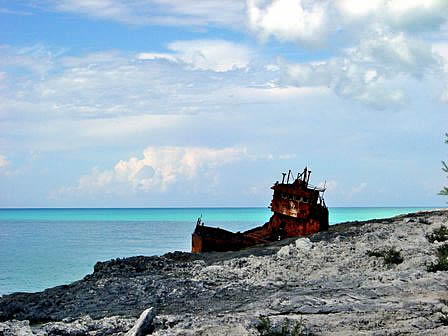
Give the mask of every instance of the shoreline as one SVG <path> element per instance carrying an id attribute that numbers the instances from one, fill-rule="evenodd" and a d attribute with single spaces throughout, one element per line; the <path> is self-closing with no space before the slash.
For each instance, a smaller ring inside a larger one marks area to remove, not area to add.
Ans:
<path id="1" fill-rule="evenodd" d="M 92 211 L 75 210 L 68 212 L 47 210 L 27 212 L 13 210 L 7 213 L 0 211 L 0 225 L 3 231 L 0 241 L 2 260 L 0 264 L 0 273 L 7 276 L 0 277 L 0 296 L 17 292 L 35 292 L 59 285 L 73 282 L 92 272 L 96 262 L 138 255 L 155 255 L 160 256 L 171 251 L 183 251 L 187 252 L 191 250 L 191 237 L 197 217 L 203 212 L 194 209 L 187 211 L 180 210 L 174 211 L 168 210 Z M 233 232 L 247 230 L 267 222 L 272 214 L 268 208 L 260 209 L 220 210 L 202 213 L 207 226 L 223 228 Z M 395 215 L 430 209 L 386 208 L 373 208 L 330 208 L 330 223 L 390 217 Z M 6 221 L 6 217 L 16 219 Z M 158 238 L 158 232 L 164 235 Z"/>
<path id="2" fill-rule="evenodd" d="M 269 316 L 274 323 L 280 323 L 286 318 L 296 321 L 306 317 L 306 326 L 316 334 L 329 335 L 351 331 L 368 332 L 383 330 L 384 334 L 399 333 L 417 334 L 423 330 L 430 330 L 435 336 L 448 333 L 448 327 L 437 322 L 443 312 L 447 310 L 446 272 L 427 272 L 426 265 L 433 260 L 437 244 L 427 242 L 425 235 L 444 224 L 448 227 L 448 209 L 437 209 L 396 216 L 391 218 L 346 222 L 330 226 L 329 232 L 322 232 L 303 238 L 292 238 L 266 245 L 261 245 L 235 252 L 193 254 L 185 252 L 171 252 L 159 257 L 135 257 L 99 262 L 95 265 L 93 273 L 71 284 L 59 286 L 35 293 L 14 293 L 0 297 L 0 322 L 0 329 L 20 325 L 28 331 L 27 322 L 11 322 L 17 319 L 41 324 L 30 335 L 46 330 L 48 336 L 50 328 L 91 328 L 96 322 L 103 335 L 124 335 L 143 311 L 152 307 L 156 312 L 153 318 L 154 335 L 184 335 L 187 330 L 219 335 L 238 330 L 241 335 L 257 335 L 256 326 L 258 316 Z M 376 257 L 366 256 L 369 251 L 393 246 L 402 252 L 404 262 L 387 268 Z M 115 329 L 116 333 L 108 333 L 106 323 L 123 326 Z M 390 316 L 395 316 L 397 320 L 392 322 Z M 383 325 L 374 326 L 379 320 Z M 420 304 L 420 312 L 415 311 Z"/>

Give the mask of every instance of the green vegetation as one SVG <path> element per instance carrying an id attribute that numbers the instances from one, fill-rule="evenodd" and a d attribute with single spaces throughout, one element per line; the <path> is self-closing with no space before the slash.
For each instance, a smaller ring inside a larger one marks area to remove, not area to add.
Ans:
<path id="1" fill-rule="evenodd" d="M 445 243 L 437 248 L 437 261 L 434 263 L 430 264 L 427 268 L 428 272 L 444 271 L 448 271 L 448 243 Z"/>
<path id="2" fill-rule="evenodd" d="M 444 161 L 442 161 L 442 166 L 443 164 L 442 170 L 446 173 L 448 178 L 448 163 Z M 443 195 L 448 196 L 448 186 L 446 186 L 438 193 L 441 195 Z M 448 144 L 448 133 L 445 134 L 446 138 L 445 143 Z"/>
<path id="3" fill-rule="evenodd" d="M 384 264 L 387 265 L 398 264 L 402 263 L 404 259 L 401 255 L 401 252 L 396 250 L 394 246 L 386 250 L 374 251 L 367 251 L 367 255 L 369 256 L 378 257 L 382 257 L 384 260 Z"/>
<path id="4" fill-rule="evenodd" d="M 429 234 L 426 234 L 426 237 L 430 243 L 432 243 L 436 241 L 441 242 L 447 241 L 448 239 L 448 228 L 444 225 L 443 224 L 440 228 L 436 229 L 433 230 L 433 233 Z"/>
<path id="5" fill-rule="evenodd" d="M 271 320 L 267 317 L 259 316 L 259 322 L 256 326 L 256 328 L 259 332 L 261 336 L 308 336 L 312 334 L 309 331 L 305 326 L 304 322 L 301 318 L 298 322 L 297 320 L 292 326 L 289 319 L 284 319 L 282 326 L 273 326 Z"/>

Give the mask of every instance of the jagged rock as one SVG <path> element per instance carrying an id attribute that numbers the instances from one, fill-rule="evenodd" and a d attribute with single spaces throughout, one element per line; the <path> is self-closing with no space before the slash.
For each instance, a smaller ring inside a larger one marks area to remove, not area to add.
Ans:
<path id="1" fill-rule="evenodd" d="M 32 336 L 33 334 L 30 327 L 29 323 L 30 322 L 26 320 L 24 321 L 10 320 L 12 321 L 7 321 L 3 323 L 0 323 L 0 335 L 3 336 Z"/>
<path id="2" fill-rule="evenodd" d="M 126 333 L 126 336 L 144 336 L 149 334 L 153 332 L 154 330 L 154 326 L 153 321 L 155 317 L 155 312 L 153 307 L 146 309 L 140 316 L 133 328 Z"/>
<path id="3" fill-rule="evenodd" d="M 300 238 L 295 241 L 295 247 L 298 251 L 299 250 L 307 251 L 313 248 L 314 244 L 308 239 L 310 238 Z"/>
<path id="4" fill-rule="evenodd" d="M 132 328 L 136 319 L 132 318 L 114 317 L 109 317 L 97 320 L 93 320 L 90 316 L 85 316 L 79 319 L 66 318 L 60 322 L 52 322 L 46 323 L 36 330 L 35 329 L 35 334 L 49 336 L 63 335 L 66 336 L 89 335 L 101 336 L 112 335 L 118 335 L 123 334 Z"/>

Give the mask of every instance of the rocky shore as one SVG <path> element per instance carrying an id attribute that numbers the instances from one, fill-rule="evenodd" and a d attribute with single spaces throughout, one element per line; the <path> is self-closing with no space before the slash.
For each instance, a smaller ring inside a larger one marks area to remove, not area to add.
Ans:
<path id="1" fill-rule="evenodd" d="M 16 293 L 0 297 L 0 335 L 165 335 L 448 335 L 448 272 L 431 266 L 438 263 L 437 251 L 446 243 L 430 237 L 444 225 L 448 227 L 448 210 L 437 210 L 399 216 L 389 219 L 345 223 L 331 226 L 329 231 L 298 239 L 290 239 L 268 245 L 263 245 L 237 252 L 195 254 L 176 252 L 157 257 L 135 257 L 96 263 L 92 274 L 77 282 L 36 293 Z"/>

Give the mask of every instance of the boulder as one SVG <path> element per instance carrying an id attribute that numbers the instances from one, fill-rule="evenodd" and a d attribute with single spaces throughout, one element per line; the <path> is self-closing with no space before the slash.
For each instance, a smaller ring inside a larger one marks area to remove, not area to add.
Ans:
<path id="1" fill-rule="evenodd" d="M 154 326 L 153 321 L 155 317 L 155 311 L 153 307 L 146 309 L 140 316 L 136 322 L 133 328 L 126 333 L 126 336 L 144 336 L 149 334 L 153 332 L 154 330 Z"/>

